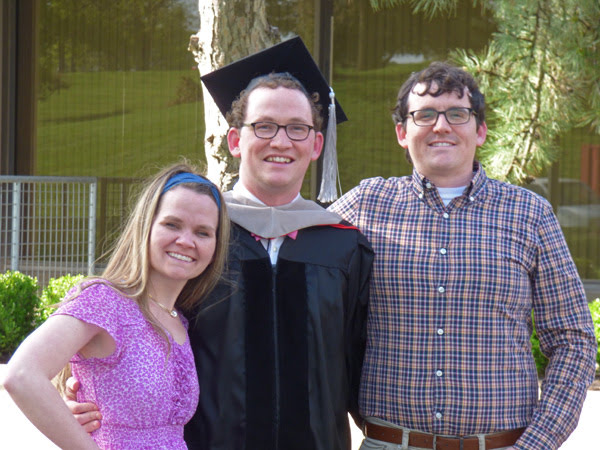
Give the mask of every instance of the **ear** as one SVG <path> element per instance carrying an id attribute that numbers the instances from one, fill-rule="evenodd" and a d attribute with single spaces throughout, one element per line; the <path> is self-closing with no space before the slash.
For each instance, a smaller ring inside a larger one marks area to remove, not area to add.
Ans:
<path id="1" fill-rule="evenodd" d="M 477 130 L 477 134 L 476 145 L 481 147 L 484 143 L 486 139 L 487 133 L 487 126 L 485 122 L 482 122 L 478 128 Z"/>
<path id="2" fill-rule="evenodd" d="M 397 123 L 395 129 L 397 138 L 399 145 L 405 149 L 409 148 L 408 147 L 408 142 L 406 136 L 406 130 L 402 124 L 403 123 Z"/>
<path id="3" fill-rule="evenodd" d="M 227 139 L 229 150 L 231 154 L 235 159 L 241 157 L 241 151 L 239 147 L 241 137 L 240 136 L 240 130 L 232 126 L 227 133 Z"/>
<path id="4" fill-rule="evenodd" d="M 315 132 L 315 137 L 313 147 L 313 151 L 311 157 L 311 161 L 314 161 L 318 159 L 322 151 L 324 142 L 324 137 L 322 133 L 320 132 Z"/>

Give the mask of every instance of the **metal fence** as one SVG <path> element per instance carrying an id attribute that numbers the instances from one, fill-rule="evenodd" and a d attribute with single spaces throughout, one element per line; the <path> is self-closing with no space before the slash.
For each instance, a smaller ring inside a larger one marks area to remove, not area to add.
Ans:
<path id="1" fill-rule="evenodd" d="M 96 246 L 96 216 L 98 183 L 96 178 L 89 177 L 0 176 L 0 273 L 9 270 L 18 271 L 38 278 L 38 284 L 43 288 L 49 279 L 71 273 L 93 274 L 95 270 Z"/>

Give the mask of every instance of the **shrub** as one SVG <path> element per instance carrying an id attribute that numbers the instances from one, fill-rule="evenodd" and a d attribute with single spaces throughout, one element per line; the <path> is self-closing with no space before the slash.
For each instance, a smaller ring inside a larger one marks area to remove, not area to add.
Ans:
<path id="1" fill-rule="evenodd" d="M 589 304 L 590 311 L 592 316 L 592 321 L 593 319 L 595 333 L 597 340 L 600 340 L 600 298 L 598 298 Z M 600 364 L 600 350 L 599 348 L 596 358 L 597 363 Z"/>
<path id="2" fill-rule="evenodd" d="M 535 361 L 537 370 L 540 377 L 544 375 L 545 370 L 548 363 L 548 358 L 541 353 L 539 341 L 534 328 L 531 338 L 532 351 Z M 597 340 L 600 339 L 600 297 L 588 304 L 593 321 L 595 333 Z M 599 347 L 596 357 L 596 361 L 600 366 L 600 349 Z"/>
<path id="3" fill-rule="evenodd" d="M 538 374 L 539 377 L 543 377 L 545 372 L 546 367 L 549 361 L 547 357 L 541 352 L 539 340 L 534 325 L 533 330 L 531 337 L 531 348 L 534 358 Z M 533 316 L 532 321 L 533 323 Z"/>
<path id="4" fill-rule="evenodd" d="M 38 286 L 37 279 L 15 271 L 9 271 L 0 275 L 0 359 L 4 361 L 10 356 L 26 336 L 32 332 L 36 326 L 36 310 L 39 304 L 39 298 L 37 294 Z"/>
<path id="5" fill-rule="evenodd" d="M 82 274 L 74 275 L 68 274 L 61 277 L 50 279 L 47 286 L 43 290 L 40 299 L 39 309 L 36 318 L 38 326 L 45 321 L 54 311 L 56 307 L 55 305 L 61 301 L 72 287 L 84 278 Z"/>

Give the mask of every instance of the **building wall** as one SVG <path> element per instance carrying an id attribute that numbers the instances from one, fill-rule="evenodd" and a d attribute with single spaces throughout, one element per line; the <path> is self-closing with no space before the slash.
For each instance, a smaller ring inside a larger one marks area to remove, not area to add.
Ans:
<path id="1" fill-rule="evenodd" d="M 78 1 L 0 0 L 0 56 L 0 174 L 118 177 L 142 177 L 182 156 L 203 162 L 204 118 L 199 77 L 191 53 L 187 52 L 188 37 L 198 29 L 197 0 L 151 2 L 136 0 L 114 0 Z M 469 0 L 461 0 L 454 16 L 430 20 L 411 13 L 408 6 L 374 13 L 367 1 L 325 0 L 267 0 L 269 23 L 277 28 L 282 37 L 300 34 L 324 69 L 350 121 L 338 126 L 338 150 L 342 188 L 345 192 L 364 178 L 380 175 L 386 177 L 410 174 L 411 168 L 396 141 L 391 114 L 398 88 L 411 72 L 427 65 L 431 60 L 446 59 L 453 48 L 483 49 L 495 28 L 489 17 Z M 560 163 L 544 176 L 550 179 L 568 178 L 581 181 L 600 195 L 600 166 L 594 164 L 600 153 L 600 137 L 583 128 L 561 138 L 562 153 Z M 600 278 L 600 219 L 584 229 L 563 228 L 583 278 Z M 313 170 L 305 183 L 304 195 L 313 193 L 317 173 Z M 333 21 L 327 26 L 328 9 L 333 9 Z M 331 39 L 323 38 L 331 27 Z M 331 52 L 324 47 L 331 41 Z"/>

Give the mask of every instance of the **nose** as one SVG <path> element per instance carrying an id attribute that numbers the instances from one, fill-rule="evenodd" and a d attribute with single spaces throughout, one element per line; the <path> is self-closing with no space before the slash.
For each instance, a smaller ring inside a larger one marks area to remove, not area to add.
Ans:
<path id="1" fill-rule="evenodd" d="M 451 126 L 448 122 L 446 118 L 445 114 L 438 114 L 437 120 L 433 126 L 433 131 L 436 132 L 448 132 L 451 130 Z"/>
<path id="2" fill-rule="evenodd" d="M 189 247 L 194 247 L 194 237 L 192 232 L 188 230 L 182 230 L 177 237 L 176 242 L 178 244 L 182 246 Z"/>
<path id="3" fill-rule="evenodd" d="M 279 128 L 276 134 L 272 139 L 271 137 L 271 145 L 278 146 L 291 146 L 291 142 L 292 142 L 287 135 L 285 130 L 283 127 Z"/>

